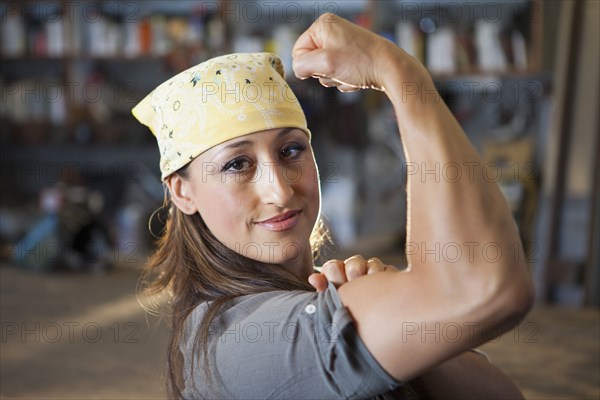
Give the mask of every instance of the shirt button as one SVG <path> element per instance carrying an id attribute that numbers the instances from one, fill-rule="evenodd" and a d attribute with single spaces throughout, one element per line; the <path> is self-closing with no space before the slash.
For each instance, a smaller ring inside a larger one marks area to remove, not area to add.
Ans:
<path id="1" fill-rule="evenodd" d="M 316 311 L 316 306 L 313 304 L 308 304 L 305 308 L 305 312 L 308 314 L 314 314 Z"/>

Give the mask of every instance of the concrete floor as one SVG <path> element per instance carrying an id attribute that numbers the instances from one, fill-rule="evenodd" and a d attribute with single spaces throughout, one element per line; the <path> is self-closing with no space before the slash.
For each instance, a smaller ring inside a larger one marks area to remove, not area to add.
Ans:
<path id="1" fill-rule="evenodd" d="M 139 305 L 134 294 L 139 271 L 134 269 L 118 269 L 107 274 L 61 273 L 39 274 L 4 265 L 0 269 L 0 316 L 2 327 L 0 347 L 0 398 L 57 399 L 143 399 L 163 398 L 165 351 L 167 338 L 164 327 L 156 317 L 146 315 Z M 536 309 L 514 330 L 483 347 L 490 355 L 495 363 L 517 382 L 528 399 L 600 399 L 600 320 L 598 310 Z"/>
<path id="2" fill-rule="evenodd" d="M 0 268 L 1 311 L 2 333 L 0 365 L 1 398 L 55 399 L 142 399 L 165 398 L 163 387 L 166 340 L 165 331 L 155 317 L 146 317 L 134 294 L 139 271 L 120 269 L 102 276 L 81 273 L 39 274 L 5 266 Z"/>

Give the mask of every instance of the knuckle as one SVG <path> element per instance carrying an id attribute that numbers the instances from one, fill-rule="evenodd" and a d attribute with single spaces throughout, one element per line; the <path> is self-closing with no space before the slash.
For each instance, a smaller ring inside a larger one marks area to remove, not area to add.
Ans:
<path id="1" fill-rule="evenodd" d="M 327 262 L 322 266 L 321 271 L 323 273 L 327 273 L 333 269 L 334 267 L 335 269 L 335 263 L 333 262 Z"/>
<path id="2" fill-rule="evenodd" d="M 349 263 L 351 264 L 346 264 L 345 269 L 346 267 L 346 272 L 357 272 L 362 270 L 363 268 L 364 270 L 363 265 L 362 265 L 358 263 Z"/>
<path id="3" fill-rule="evenodd" d="M 327 275 L 338 274 L 341 270 L 341 262 L 336 260 L 337 261 L 329 261 L 323 265 L 322 270 L 323 273 Z"/>
<path id="4" fill-rule="evenodd" d="M 335 75 L 336 68 L 337 58 L 332 52 L 325 52 L 323 55 L 323 65 L 324 71 L 326 76 L 330 77 Z"/>
<path id="5" fill-rule="evenodd" d="M 367 268 L 366 264 L 361 262 L 351 262 L 347 264 L 346 265 L 346 272 L 349 273 L 356 273 L 363 274 L 366 272 Z"/>
<path id="6" fill-rule="evenodd" d="M 379 258 L 375 257 L 371 258 L 370 258 L 368 262 L 370 266 L 371 265 L 383 266 L 384 264 Z"/>
<path id="7" fill-rule="evenodd" d="M 360 261 L 364 261 L 364 257 L 363 256 L 359 254 L 355 254 L 355 255 L 348 257 L 344 262 L 345 264 L 350 262 L 354 262 L 356 260 Z"/>
<path id="8" fill-rule="evenodd" d="M 326 12 L 322 14 L 318 20 L 322 21 L 326 21 L 335 17 L 335 14 L 334 14 L 330 12 Z"/>

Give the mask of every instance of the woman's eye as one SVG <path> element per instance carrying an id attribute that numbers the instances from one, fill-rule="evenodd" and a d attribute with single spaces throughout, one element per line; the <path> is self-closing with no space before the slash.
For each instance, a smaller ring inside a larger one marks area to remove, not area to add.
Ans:
<path id="1" fill-rule="evenodd" d="M 306 150 L 306 146 L 299 144 L 295 144 L 288 146 L 281 150 L 281 154 L 285 157 L 288 158 L 292 158 L 296 157 L 305 150 Z"/>
<path id="2" fill-rule="evenodd" d="M 247 167 L 251 164 L 248 160 L 239 158 L 240 159 L 235 159 L 229 162 L 223 167 L 222 171 L 241 171 L 246 167 Z"/>

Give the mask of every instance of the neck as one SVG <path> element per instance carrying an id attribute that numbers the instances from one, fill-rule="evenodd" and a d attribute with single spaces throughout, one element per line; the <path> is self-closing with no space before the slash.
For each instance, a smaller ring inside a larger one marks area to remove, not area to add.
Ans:
<path id="1" fill-rule="evenodd" d="M 312 257 L 312 253 L 311 249 L 310 244 L 306 244 L 299 255 L 288 261 L 282 263 L 282 266 L 294 273 L 303 279 L 308 282 L 308 278 L 314 271 L 314 266 Z"/>

